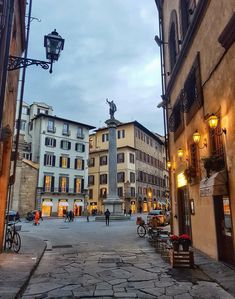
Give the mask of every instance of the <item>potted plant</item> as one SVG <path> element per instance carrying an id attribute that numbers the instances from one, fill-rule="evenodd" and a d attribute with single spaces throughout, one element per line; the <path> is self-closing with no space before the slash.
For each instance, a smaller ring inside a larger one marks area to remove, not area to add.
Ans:
<path id="1" fill-rule="evenodd" d="M 204 167 L 206 171 L 207 177 L 210 177 L 212 171 L 219 171 L 223 169 L 224 169 L 225 165 L 224 158 L 221 156 L 211 156 L 203 159 L 203 161 Z"/>
<path id="2" fill-rule="evenodd" d="M 192 181 L 195 177 L 196 179 L 196 170 L 194 166 L 190 165 L 186 170 L 185 168 L 184 174 L 186 178 L 189 183 L 192 183 Z"/>
<path id="3" fill-rule="evenodd" d="M 179 249 L 179 237 L 176 235 L 170 235 L 170 238 L 173 248 L 174 251 L 178 251 Z"/>
<path id="4" fill-rule="evenodd" d="M 184 251 L 189 251 L 189 247 L 191 244 L 191 240 L 190 236 L 186 234 L 183 234 L 179 236 L 179 241 L 178 241 L 181 246 L 182 244 L 183 250 Z"/>

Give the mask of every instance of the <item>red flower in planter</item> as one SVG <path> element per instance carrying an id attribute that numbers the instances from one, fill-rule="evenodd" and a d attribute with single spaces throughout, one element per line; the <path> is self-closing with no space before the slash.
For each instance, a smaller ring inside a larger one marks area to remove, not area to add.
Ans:
<path id="1" fill-rule="evenodd" d="M 191 240 L 190 236 L 186 234 L 183 234 L 179 236 L 179 239 L 184 240 Z"/>

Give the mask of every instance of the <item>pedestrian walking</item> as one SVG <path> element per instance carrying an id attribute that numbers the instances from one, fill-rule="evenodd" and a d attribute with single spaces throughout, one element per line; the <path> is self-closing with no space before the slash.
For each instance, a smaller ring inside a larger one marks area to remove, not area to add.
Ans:
<path id="1" fill-rule="evenodd" d="M 132 212 L 132 211 L 133 210 L 129 209 L 129 214 L 131 218 Z"/>
<path id="2" fill-rule="evenodd" d="M 107 226 L 109 226 L 110 213 L 111 212 L 107 209 L 104 214 L 105 215 L 106 225 Z"/>
<path id="3" fill-rule="evenodd" d="M 87 222 L 89 222 L 89 211 L 87 209 L 85 214 L 86 216 Z"/>
<path id="4" fill-rule="evenodd" d="M 39 212 L 39 220 L 42 220 L 43 221 L 42 215 L 42 211 L 40 209 Z"/>
<path id="5" fill-rule="evenodd" d="M 18 210 L 15 216 L 15 222 L 21 222 L 20 216 L 18 212 Z"/>
<path id="6" fill-rule="evenodd" d="M 36 226 L 40 224 L 39 221 L 40 216 L 39 215 L 39 211 L 36 211 L 34 217 L 34 225 Z"/>

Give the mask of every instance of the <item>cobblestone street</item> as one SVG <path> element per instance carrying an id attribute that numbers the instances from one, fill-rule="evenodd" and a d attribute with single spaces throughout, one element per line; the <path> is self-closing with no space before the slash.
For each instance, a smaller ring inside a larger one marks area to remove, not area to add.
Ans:
<path id="1" fill-rule="evenodd" d="M 142 239 L 137 236 L 136 231 L 135 221 L 119 222 L 112 222 L 108 228 L 103 223 L 79 221 L 72 223 L 65 223 L 57 219 L 45 220 L 39 227 L 34 227 L 30 224 L 24 224 L 25 233 L 29 234 L 34 233 L 47 240 L 47 249 L 22 298 L 94 298 L 160 298 L 164 299 L 177 298 L 234 298 L 198 269 L 171 269 L 170 265 L 163 260 L 148 243 L 147 239 Z"/>

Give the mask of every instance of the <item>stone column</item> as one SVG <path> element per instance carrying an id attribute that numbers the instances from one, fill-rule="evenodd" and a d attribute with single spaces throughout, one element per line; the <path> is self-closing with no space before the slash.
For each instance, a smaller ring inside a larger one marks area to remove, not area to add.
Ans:
<path id="1" fill-rule="evenodd" d="M 108 209 L 112 214 L 113 215 L 119 215 L 123 214 L 122 207 L 123 200 L 122 200 L 118 197 L 117 190 L 117 156 L 116 135 L 116 128 L 119 123 L 120 125 L 120 122 L 114 118 L 111 118 L 105 122 L 107 125 L 109 129 L 109 151 L 108 172 L 108 197 L 104 201 L 105 206 L 105 210 Z"/>

